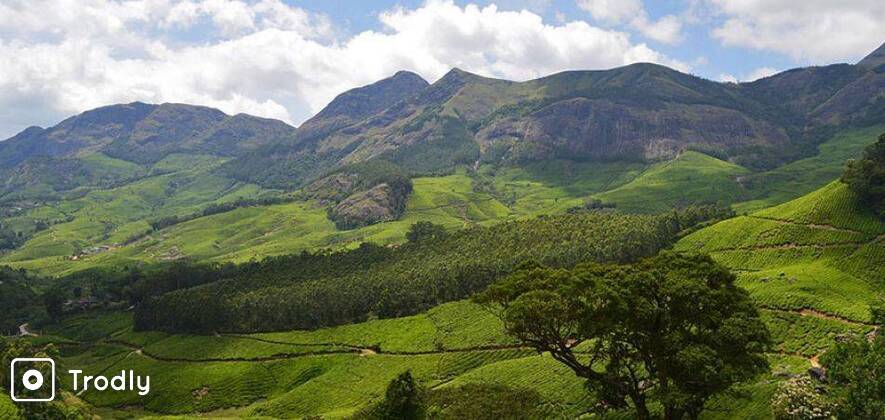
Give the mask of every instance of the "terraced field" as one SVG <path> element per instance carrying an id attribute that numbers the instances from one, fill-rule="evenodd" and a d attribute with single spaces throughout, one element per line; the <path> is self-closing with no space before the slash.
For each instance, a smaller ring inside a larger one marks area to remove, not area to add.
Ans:
<path id="1" fill-rule="evenodd" d="M 75 366 L 89 374 L 111 374 L 128 368 L 152 378 L 151 394 L 143 398 L 132 393 L 86 392 L 76 396 L 96 407 L 98 413 L 110 416 L 201 413 L 210 417 L 252 415 L 282 417 L 321 415 L 328 418 L 346 417 L 381 397 L 389 380 L 408 369 L 423 386 L 433 389 L 454 388 L 468 384 L 496 384 L 538 392 L 542 400 L 542 412 L 552 417 L 575 417 L 592 409 L 596 401 L 577 376 L 550 357 L 518 345 L 502 334 L 500 320 L 476 305 L 464 301 L 445 304 L 418 315 L 312 331 L 297 331 L 261 334 L 198 336 L 132 332 L 129 313 L 112 312 L 96 317 L 72 317 L 43 332 L 54 335 L 31 338 L 59 342 L 64 355 L 60 370 Z M 810 365 L 802 351 L 792 351 L 794 337 L 784 338 L 782 355 L 772 354 L 772 364 L 778 372 L 800 372 Z M 746 386 L 752 396 L 769 396 L 772 391 L 771 378 L 767 377 Z M 755 401 L 750 397 L 739 397 L 726 401 L 732 406 L 755 412 Z M 64 387 L 70 390 L 69 377 L 62 377 Z"/>
<path id="2" fill-rule="evenodd" d="M 811 309 L 857 322 L 869 321 L 869 304 L 882 299 L 885 287 L 882 281 L 885 276 L 885 225 L 873 213 L 862 206 L 844 184 L 834 182 L 817 191 L 781 205 L 725 221 L 687 236 L 677 243 L 676 249 L 709 253 L 718 261 L 739 272 L 739 284 L 749 290 L 761 306 L 774 309 L 793 310 Z"/>

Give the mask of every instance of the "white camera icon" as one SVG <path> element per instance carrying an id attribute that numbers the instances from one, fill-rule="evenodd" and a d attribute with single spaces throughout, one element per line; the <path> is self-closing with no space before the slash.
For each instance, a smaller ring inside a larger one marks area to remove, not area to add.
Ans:
<path id="1" fill-rule="evenodd" d="M 11 361 L 10 370 L 10 394 L 13 401 L 20 402 L 46 402 L 54 400 L 56 384 L 55 382 L 56 372 L 55 361 L 49 358 L 16 358 Z M 47 379 L 38 367 L 49 367 L 49 382 L 50 386 L 46 389 Z"/>

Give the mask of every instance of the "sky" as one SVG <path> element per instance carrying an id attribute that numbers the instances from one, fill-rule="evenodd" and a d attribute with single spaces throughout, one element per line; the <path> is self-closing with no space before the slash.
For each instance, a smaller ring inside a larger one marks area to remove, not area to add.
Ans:
<path id="1" fill-rule="evenodd" d="M 487 76 L 522 81 L 565 70 L 606 69 L 637 62 L 654 62 L 715 81 L 735 82 L 750 81 L 791 68 L 844 62 L 853 63 L 885 42 L 885 2 L 878 0 L 437 0 L 317 1 L 265 0 L 0 0 L 0 140 L 33 125 L 48 127 L 69 116 L 104 105 L 140 101 L 152 103 L 175 102 L 212 106 L 230 114 L 245 113 L 281 120 L 298 126 L 341 92 L 385 78 L 400 70 L 410 70 L 433 82 L 454 67 Z"/>

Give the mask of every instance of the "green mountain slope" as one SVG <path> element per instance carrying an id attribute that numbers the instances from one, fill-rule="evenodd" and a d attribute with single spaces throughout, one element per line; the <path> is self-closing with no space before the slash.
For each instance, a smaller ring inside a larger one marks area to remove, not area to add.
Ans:
<path id="1" fill-rule="evenodd" d="M 673 160 L 657 164 L 642 173 L 630 182 L 614 189 L 593 196 L 604 201 L 616 204 L 619 209 L 626 211 L 651 213 L 662 212 L 677 206 L 698 203 L 722 203 L 726 205 L 740 201 L 747 196 L 747 191 L 739 182 L 739 178 L 749 173 L 748 169 L 696 152 L 689 151 L 682 154 Z"/>
<path id="2" fill-rule="evenodd" d="M 858 321 L 869 321 L 869 305 L 885 297 L 885 242 L 885 224 L 859 202 L 855 196 L 844 184 L 834 182 L 819 190 L 784 204 L 725 221 L 687 236 L 677 243 L 676 249 L 709 253 L 718 261 L 739 272 L 739 284 L 748 289 L 762 306 L 791 310 L 810 309 Z"/>
<path id="3" fill-rule="evenodd" d="M 845 130 L 837 133 L 819 146 L 816 155 L 789 163 L 772 170 L 753 174 L 746 177 L 742 183 L 752 192 L 753 199 L 736 205 L 735 209 L 739 212 L 751 211 L 785 202 L 816 190 L 841 175 L 847 160 L 857 158 L 865 146 L 874 143 L 879 134 L 885 131 L 885 125 L 875 125 L 867 128 Z"/>

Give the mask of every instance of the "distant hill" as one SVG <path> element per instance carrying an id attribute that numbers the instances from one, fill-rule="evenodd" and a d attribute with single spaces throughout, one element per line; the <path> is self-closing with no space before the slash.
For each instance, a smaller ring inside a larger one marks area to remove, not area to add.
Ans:
<path id="1" fill-rule="evenodd" d="M 152 165 L 173 154 L 203 154 L 224 157 L 238 156 L 256 148 L 294 135 L 295 128 L 279 121 L 241 114 L 230 116 L 211 108 L 180 104 L 153 105 L 136 102 L 131 104 L 107 106 L 82 113 L 47 129 L 32 127 L 13 137 L 0 143 L 0 171 L 6 181 L 0 187 L 0 200 L 19 197 L 45 198 L 55 192 L 71 190 L 82 186 L 105 186 L 116 185 L 145 175 L 144 166 Z"/>
<path id="2" fill-rule="evenodd" d="M 31 127 L 0 144 L 0 227 L 6 240 L 0 261 L 54 275 L 100 265 L 167 261 L 188 258 L 240 261 L 324 247 L 346 247 L 364 241 L 392 244 L 402 242 L 409 223 L 427 219 L 454 228 L 570 211 L 598 199 L 625 212 L 653 213 L 696 203 L 720 203 L 743 213 L 784 202 L 817 189 L 839 176 L 843 165 L 885 128 L 885 72 L 876 64 L 881 48 L 859 63 L 792 69 L 751 83 L 717 83 L 653 64 L 636 64 L 608 70 L 565 72 L 526 82 L 498 80 L 455 69 L 431 84 L 410 72 L 399 72 L 386 79 L 342 93 L 297 129 L 278 121 L 183 104 L 123 104 L 88 111 L 48 128 Z"/>

